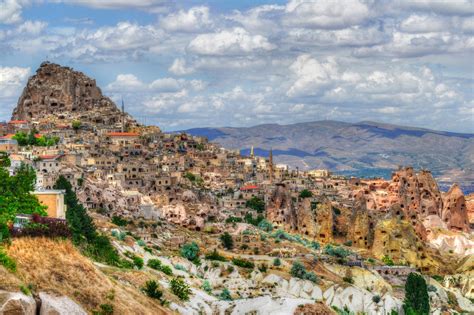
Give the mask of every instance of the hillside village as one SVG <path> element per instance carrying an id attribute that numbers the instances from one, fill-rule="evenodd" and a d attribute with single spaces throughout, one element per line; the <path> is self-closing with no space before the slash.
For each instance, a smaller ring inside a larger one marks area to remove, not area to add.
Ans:
<path id="1" fill-rule="evenodd" d="M 158 127 L 142 125 L 104 96 L 94 80 L 70 68 L 44 61 L 26 85 L 10 122 L 0 123 L 0 152 L 6 152 L 10 161 L 7 172 L 13 177 L 22 165 L 29 165 L 36 171 L 36 179 L 33 194 L 46 207 L 47 217 L 66 222 L 68 207 L 68 191 L 56 188 L 58 180 L 64 177 L 100 232 L 108 237 L 122 258 L 134 262 L 142 260 L 129 271 L 88 262 L 91 272 L 110 278 L 138 294 L 146 278 L 156 279 L 168 303 L 145 302 L 137 313 L 152 314 L 171 312 L 186 314 L 338 314 L 402 314 L 405 296 L 404 285 L 411 273 L 422 273 L 428 285 L 431 311 L 436 314 L 474 312 L 474 197 L 465 195 L 457 185 L 442 193 L 430 172 L 405 166 L 394 172 L 391 180 L 354 178 L 332 175 L 330 170 L 301 171 L 274 163 L 273 157 L 241 156 L 238 152 L 222 148 L 202 137 L 162 132 Z M 78 314 L 92 312 L 102 304 L 67 295 Z M 35 238 L 14 238 L 5 251 L 13 257 L 22 257 L 20 244 L 34 247 Z M 190 288 L 189 297 L 180 299 L 173 295 L 173 283 L 177 278 Z M 14 225 L 18 230 L 27 225 L 33 216 L 18 214 Z M 0 298 L 0 309 L 11 302 L 12 298 Z M 0 280 L 0 291 L 15 291 Z M 114 313 L 125 314 L 125 308 L 117 304 Z M 46 239 L 38 238 L 38 246 L 48 247 Z M 19 280 L 32 279 L 24 269 Z M 25 296 L 19 308 L 29 303 Z M 171 271 L 162 272 L 166 265 Z"/>

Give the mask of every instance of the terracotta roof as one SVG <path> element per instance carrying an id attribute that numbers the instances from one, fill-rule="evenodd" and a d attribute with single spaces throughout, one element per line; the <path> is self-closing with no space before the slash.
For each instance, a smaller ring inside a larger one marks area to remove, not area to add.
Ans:
<path id="1" fill-rule="evenodd" d="M 28 123 L 28 121 L 22 120 L 13 120 L 8 123 L 10 124 L 23 124 Z"/>
<path id="2" fill-rule="evenodd" d="M 255 190 L 260 188 L 256 185 L 247 185 L 242 187 L 239 189 L 243 191 L 248 190 Z"/>
<path id="3" fill-rule="evenodd" d="M 11 139 L 16 135 L 14 134 L 8 134 L 2 137 L 0 137 L 0 139 Z"/>
<path id="4" fill-rule="evenodd" d="M 37 157 L 40 158 L 42 160 L 55 160 L 62 156 L 63 155 L 44 155 Z"/>
<path id="5" fill-rule="evenodd" d="M 117 137 L 136 137 L 140 135 L 138 133 L 128 132 L 111 132 L 106 134 L 108 135 L 106 136 Z"/>

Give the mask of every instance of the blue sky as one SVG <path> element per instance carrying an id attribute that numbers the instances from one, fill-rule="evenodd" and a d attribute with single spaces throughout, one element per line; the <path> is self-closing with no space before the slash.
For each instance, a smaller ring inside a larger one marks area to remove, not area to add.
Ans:
<path id="1" fill-rule="evenodd" d="M 368 120 L 463 132 L 474 132 L 474 103 L 473 99 L 474 3 L 469 0 L 440 1 L 418 0 L 379 1 L 375 0 L 270 0 L 210 1 L 122 0 L 0 0 L 0 120 L 8 120 L 28 78 L 45 59 L 75 68 L 96 79 L 105 94 L 114 100 L 125 99 L 127 110 L 141 121 L 158 125 L 167 131 L 203 126 L 249 126 L 264 123 L 290 123 L 327 119 L 354 122 Z"/>

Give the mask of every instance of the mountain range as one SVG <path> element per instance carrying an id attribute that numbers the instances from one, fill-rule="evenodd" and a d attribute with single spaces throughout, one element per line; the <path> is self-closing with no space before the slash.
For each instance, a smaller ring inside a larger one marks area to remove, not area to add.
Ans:
<path id="1" fill-rule="evenodd" d="M 326 120 L 285 125 L 267 124 L 248 127 L 197 128 L 186 130 L 189 134 L 207 137 L 210 140 L 230 149 L 239 149 L 242 154 L 249 154 L 252 146 L 256 155 L 267 157 L 271 148 L 275 161 L 302 169 L 324 168 L 336 172 L 349 175 L 386 177 L 400 165 L 410 165 L 418 169 L 425 168 L 431 170 L 442 183 L 460 182 L 464 186 L 474 185 L 474 134 L 449 132 L 366 121 L 355 123 Z"/>

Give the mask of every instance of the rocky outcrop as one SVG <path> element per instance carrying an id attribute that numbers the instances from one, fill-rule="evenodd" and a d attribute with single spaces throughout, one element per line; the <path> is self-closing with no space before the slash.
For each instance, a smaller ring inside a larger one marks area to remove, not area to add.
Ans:
<path id="1" fill-rule="evenodd" d="M 36 72 L 36 74 L 29 78 L 27 85 L 24 90 L 13 113 L 12 119 L 17 120 L 38 121 L 50 119 L 55 120 L 70 120 L 77 119 L 83 122 L 87 121 L 94 124 L 112 125 L 121 123 L 121 115 L 120 111 L 110 99 L 102 95 L 100 88 L 96 86 L 96 81 L 83 74 L 68 67 L 63 67 L 53 63 L 43 62 Z M 127 125 L 135 125 L 136 123 L 127 115 L 126 117 Z"/>
<path id="2" fill-rule="evenodd" d="M 366 204 L 366 200 L 363 193 L 359 192 L 355 198 L 354 204 L 350 221 L 348 239 L 352 241 L 352 245 L 358 247 L 364 248 L 368 248 L 372 245 L 373 239 L 373 232 L 370 228 L 369 216 Z"/>
<path id="3" fill-rule="evenodd" d="M 48 294 L 49 293 L 40 292 L 39 297 L 41 301 L 41 305 L 39 313 L 41 315 L 87 315 L 87 312 L 79 305 L 67 297 L 61 296 L 56 296 Z"/>
<path id="4" fill-rule="evenodd" d="M 465 196 L 467 212 L 468 214 L 469 223 L 474 225 L 474 193 L 472 193 L 466 196 Z"/>
<path id="5" fill-rule="evenodd" d="M 445 222 L 449 229 L 459 231 L 469 232 L 469 223 L 468 216 L 465 199 L 464 195 L 459 186 L 455 184 L 450 189 L 443 197 L 443 201 L 444 205 L 441 214 L 441 219 Z"/>
<path id="6" fill-rule="evenodd" d="M 320 302 L 318 303 L 310 304 L 306 304 L 298 307 L 294 314 L 295 315 L 332 315 L 337 314 L 334 310 L 324 304 Z"/>
<path id="7" fill-rule="evenodd" d="M 268 220 L 275 225 L 282 228 L 288 232 L 301 234 L 307 238 L 317 240 L 325 243 L 333 241 L 334 219 L 333 208 L 331 202 L 324 198 L 317 201 L 311 198 L 300 198 L 299 201 L 293 200 L 289 189 L 283 184 L 278 184 L 269 201 L 266 213 Z"/>
<path id="8" fill-rule="evenodd" d="M 275 189 L 268 203 L 267 209 L 266 211 L 267 219 L 274 224 L 282 227 L 287 230 L 294 230 L 297 225 L 296 218 L 296 212 L 292 202 L 291 194 L 288 188 L 283 184 L 277 184 Z"/>
<path id="9" fill-rule="evenodd" d="M 396 218 L 393 218 L 379 221 L 375 228 L 374 237 L 374 241 L 372 249 L 373 254 L 380 260 L 385 256 L 389 257 L 398 264 L 407 264 L 419 267 L 424 272 L 435 272 L 444 267 L 438 261 L 433 258 L 428 250 L 415 232 L 413 227 L 410 222 Z"/>
<path id="10" fill-rule="evenodd" d="M 37 306 L 34 298 L 26 295 L 22 293 L 0 291 L 0 314 L 17 315 L 35 315 Z"/>

